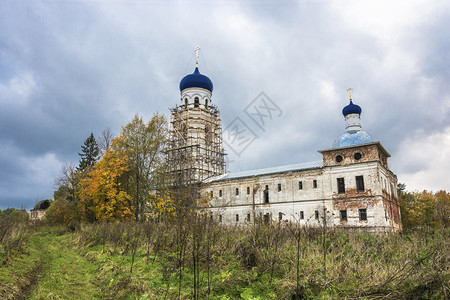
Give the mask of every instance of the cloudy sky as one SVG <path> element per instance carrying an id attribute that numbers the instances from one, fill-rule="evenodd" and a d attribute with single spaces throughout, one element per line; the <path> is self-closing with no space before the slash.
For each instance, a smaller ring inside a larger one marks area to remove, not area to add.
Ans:
<path id="1" fill-rule="evenodd" d="M 5 0 L 0 2 L 0 208 L 15 207 L 33 208 L 36 199 L 52 198 L 55 180 L 63 163 L 78 163 L 80 146 L 92 131 L 95 135 L 110 127 L 115 134 L 137 114 L 148 120 L 157 112 L 168 116 L 169 109 L 179 103 L 179 81 L 195 67 L 194 46 L 200 45 L 200 71 L 210 77 L 214 84 L 213 102 L 220 108 L 224 129 L 237 119 L 252 130 L 256 138 L 248 147 L 237 153 L 227 147 L 230 171 L 238 171 L 320 160 L 318 150 L 330 148 L 335 138 L 345 131 L 341 110 L 348 102 L 347 88 L 352 87 L 353 101 L 362 107 L 362 126 L 391 153 L 390 167 L 409 191 L 450 189 L 450 1 L 242 1 L 52 1 Z M 259 100 L 262 91 L 278 108 L 261 128 L 246 113 L 246 108 Z"/>

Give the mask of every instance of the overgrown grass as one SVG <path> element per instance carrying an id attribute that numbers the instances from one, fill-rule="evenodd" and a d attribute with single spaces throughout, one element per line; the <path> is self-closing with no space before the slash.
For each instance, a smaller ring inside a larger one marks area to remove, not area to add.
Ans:
<path id="1" fill-rule="evenodd" d="M 449 295 L 449 240 L 450 230 L 421 231 L 405 234 L 374 235 L 367 233 L 349 233 L 331 230 L 325 231 L 301 228 L 291 224 L 268 226 L 261 224 L 236 228 L 218 226 L 205 220 L 196 218 L 168 223 L 142 223 L 136 222 L 85 224 L 77 227 L 28 226 L 23 234 L 27 236 L 20 248 L 6 252 L 3 245 L 0 251 L 0 299 L 24 298 L 29 299 L 272 299 L 376 299 L 380 298 L 403 299 L 447 299 Z"/>

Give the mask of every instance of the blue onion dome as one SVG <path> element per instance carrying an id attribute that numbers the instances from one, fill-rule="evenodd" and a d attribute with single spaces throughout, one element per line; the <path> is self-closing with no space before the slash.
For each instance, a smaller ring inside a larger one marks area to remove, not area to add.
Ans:
<path id="1" fill-rule="evenodd" d="M 350 104 L 344 107 L 342 111 L 342 113 L 344 116 L 344 117 L 350 114 L 361 114 L 362 109 L 361 108 L 359 105 L 356 105 L 352 103 L 352 100 L 350 100 Z"/>
<path id="2" fill-rule="evenodd" d="M 365 131 L 361 130 L 358 131 L 346 132 L 339 136 L 335 141 L 332 148 L 336 148 L 353 146 L 365 144 L 372 143 L 373 141 L 372 137 Z"/>
<path id="3" fill-rule="evenodd" d="M 198 67 L 196 67 L 194 72 L 191 74 L 185 76 L 180 82 L 180 91 L 183 91 L 184 89 L 191 88 L 202 88 L 207 90 L 211 92 L 213 91 L 213 84 L 211 80 L 206 76 L 200 73 L 198 69 Z"/>

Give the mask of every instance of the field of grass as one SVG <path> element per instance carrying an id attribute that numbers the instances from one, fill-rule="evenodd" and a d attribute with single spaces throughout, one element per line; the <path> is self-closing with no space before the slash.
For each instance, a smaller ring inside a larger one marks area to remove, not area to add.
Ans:
<path id="1" fill-rule="evenodd" d="M 236 228 L 224 227 L 197 219 L 189 222 L 157 223 L 144 223 L 134 222 L 87 224 L 66 227 L 19 223 L 3 225 L 0 232 L 0 299 L 286 299 L 448 299 L 450 295 L 449 245 L 450 230 L 446 229 L 399 234 L 376 235 L 365 233 L 347 233 L 339 231 L 304 229 L 293 224 L 268 226 L 260 224 Z"/>

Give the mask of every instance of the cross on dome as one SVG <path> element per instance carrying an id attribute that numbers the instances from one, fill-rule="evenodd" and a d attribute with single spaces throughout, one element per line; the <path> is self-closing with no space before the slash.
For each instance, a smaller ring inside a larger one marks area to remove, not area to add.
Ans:
<path id="1" fill-rule="evenodd" d="M 196 54 L 196 67 L 198 67 L 199 52 L 200 48 L 199 46 L 196 46 L 195 50 Z"/>
<path id="2" fill-rule="evenodd" d="M 351 93 L 351 91 L 354 89 L 352 88 L 348 88 L 347 90 L 349 93 L 349 99 L 352 100 Z"/>

